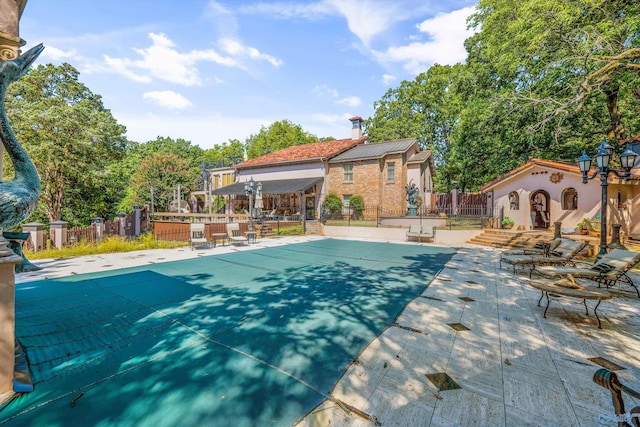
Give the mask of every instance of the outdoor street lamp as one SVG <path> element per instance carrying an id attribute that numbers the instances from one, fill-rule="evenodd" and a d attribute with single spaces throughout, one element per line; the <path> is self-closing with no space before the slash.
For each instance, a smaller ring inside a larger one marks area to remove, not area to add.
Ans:
<path id="1" fill-rule="evenodd" d="M 609 163 L 611 159 L 613 149 L 604 138 L 595 156 L 597 170 L 590 176 L 588 175 L 592 164 L 592 159 L 587 155 L 585 150 L 582 155 L 578 160 L 578 164 L 583 177 L 583 184 L 594 178 L 599 174 L 601 183 L 602 194 L 601 199 L 601 232 L 600 251 L 597 256 L 599 258 L 606 254 L 607 244 L 606 240 L 607 220 L 607 199 L 608 177 L 611 172 L 618 178 L 623 178 L 628 182 L 631 178 L 631 169 L 634 165 L 638 155 L 627 146 L 625 151 L 619 156 L 621 165 L 624 170 L 624 175 L 614 169 L 609 169 Z"/>
<path id="2" fill-rule="evenodd" d="M 254 231 L 253 224 L 253 194 L 257 192 L 257 193 L 261 193 L 262 189 L 262 183 L 258 181 L 254 188 L 254 181 L 252 176 L 249 181 L 245 181 L 244 187 L 245 193 L 249 199 L 249 217 L 250 221 L 249 226 L 249 232 L 251 235 Z"/>

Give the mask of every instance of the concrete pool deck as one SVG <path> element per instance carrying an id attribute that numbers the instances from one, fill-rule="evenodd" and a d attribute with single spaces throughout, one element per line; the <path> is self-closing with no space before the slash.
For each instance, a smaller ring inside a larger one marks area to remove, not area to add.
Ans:
<path id="1" fill-rule="evenodd" d="M 624 369 L 615 371 L 622 383 L 636 390 L 640 389 L 640 300 L 625 288 L 614 290 L 615 298 L 602 303 L 599 309 L 603 329 L 598 329 L 595 317 L 585 315 L 583 306 L 575 300 L 552 301 L 546 320 L 542 317 L 543 309 L 536 306 L 541 293 L 529 285 L 527 275 L 512 275 L 511 269 L 500 270 L 497 265 L 500 251 L 490 248 L 459 244 L 456 253 L 421 296 L 410 302 L 394 324 L 371 343 L 355 360 L 339 381 L 331 394 L 332 399 L 320 405 L 298 424 L 305 426 L 368 426 L 373 424 L 404 426 L 536 425 L 545 426 L 600 426 L 599 416 L 612 416 L 613 409 L 610 392 L 592 382 L 593 374 L 603 365 L 615 364 Z M 239 247 L 227 246 L 195 251 L 185 248 L 81 257 L 72 259 L 36 261 L 44 270 L 16 276 L 17 283 L 175 260 L 302 242 L 321 237 L 289 237 L 261 240 L 255 245 Z M 625 396 L 626 410 L 638 405 L 638 401 Z M 444 390 L 455 382 L 459 388 Z M 451 379 L 435 386 L 442 377 Z M 612 420 L 603 425 L 617 425 Z"/>

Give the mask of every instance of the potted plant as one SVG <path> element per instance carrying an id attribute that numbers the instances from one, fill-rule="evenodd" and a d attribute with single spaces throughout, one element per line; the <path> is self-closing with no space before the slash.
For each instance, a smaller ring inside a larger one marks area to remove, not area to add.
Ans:
<path id="1" fill-rule="evenodd" d="M 507 216 L 505 216 L 502 220 L 501 222 L 502 228 L 507 229 L 511 229 L 514 225 L 515 224 L 514 220 Z"/>
<path id="2" fill-rule="evenodd" d="M 580 222 L 577 223 L 576 228 L 578 228 L 581 235 L 587 235 L 588 233 L 587 225 L 586 224 L 588 220 L 587 218 L 583 218 Z"/>

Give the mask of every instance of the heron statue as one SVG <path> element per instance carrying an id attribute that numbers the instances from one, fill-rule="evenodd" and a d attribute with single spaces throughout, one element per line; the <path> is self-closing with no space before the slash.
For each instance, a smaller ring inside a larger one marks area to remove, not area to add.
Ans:
<path id="1" fill-rule="evenodd" d="M 15 81 L 25 74 L 29 67 L 44 49 L 43 45 L 39 44 L 13 60 L 0 61 L 0 138 L 14 166 L 15 176 L 13 180 L 5 182 L 0 182 L 0 233 L 5 230 L 9 230 L 16 226 L 29 217 L 36 205 L 40 192 L 40 178 L 33 163 L 17 139 L 8 121 L 5 108 L 5 97 L 7 89 L 11 82 Z"/>

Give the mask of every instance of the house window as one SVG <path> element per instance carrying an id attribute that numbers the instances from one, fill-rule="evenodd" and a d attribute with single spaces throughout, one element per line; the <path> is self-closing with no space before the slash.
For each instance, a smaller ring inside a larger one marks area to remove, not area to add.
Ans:
<path id="1" fill-rule="evenodd" d="M 561 198 L 562 206 L 562 210 L 578 210 L 577 203 L 577 192 L 574 188 L 570 187 L 563 190 Z"/>
<path id="2" fill-rule="evenodd" d="M 509 193 L 509 196 L 510 210 L 519 210 L 519 195 L 516 191 Z"/>
<path id="3" fill-rule="evenodd" d="M 389 182 L 394 182 L 395 180 L 395 162 L 388 162 L 387 165 L 387 172 L 386 181 Z"/>
<path id="4" fill-rule="evenodd" d="M 343 182 L 353 182 L 353 165 L 351 164 L 347 164 L 343 165 Z"/>

